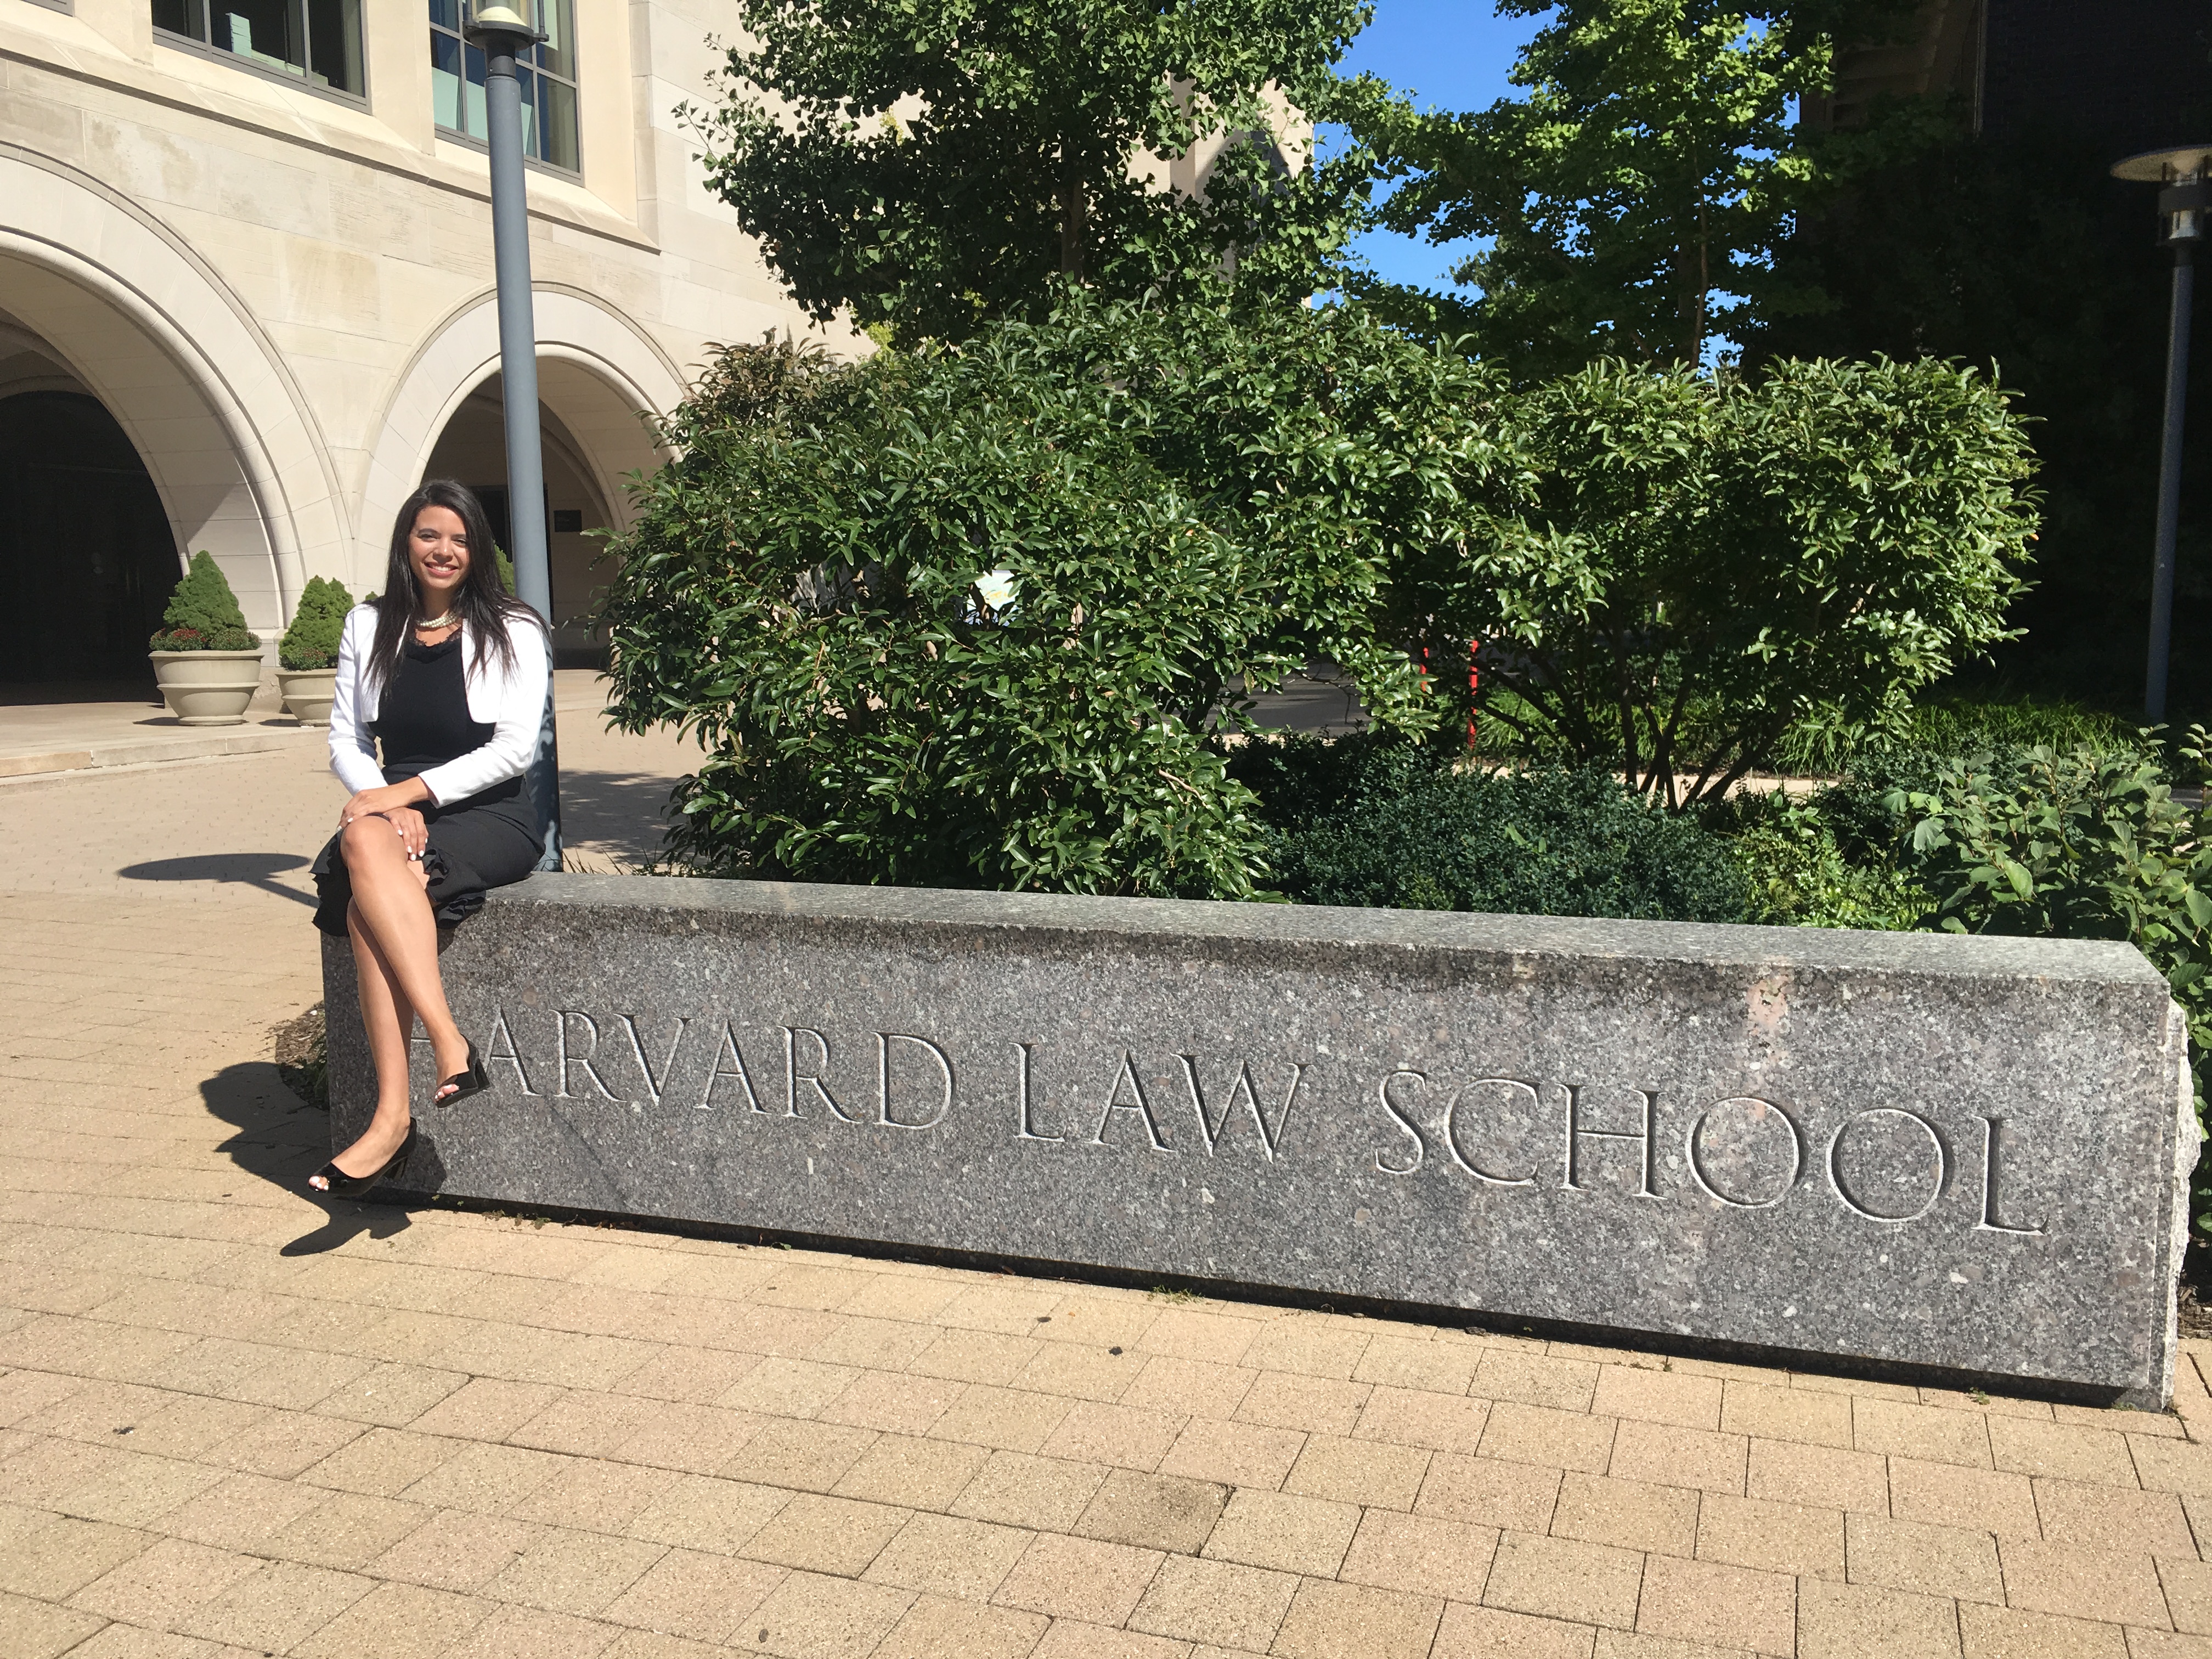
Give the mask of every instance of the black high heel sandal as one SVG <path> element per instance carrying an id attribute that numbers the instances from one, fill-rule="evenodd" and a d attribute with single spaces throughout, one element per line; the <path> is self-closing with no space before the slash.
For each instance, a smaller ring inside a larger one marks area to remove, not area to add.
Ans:
<path id="1" fill-rule="evenodd" d="M 392 1157 L 375 1171 L 363 1176 L 350 1176 L 337 1168 L 334 1161 L 325 1164 L 315 1176 L 329 1183 L 326 1188 L 314 1188 L 312 1177 L 309 1189 L 319 1196 L 338 1197 L 356 1196 L 371 1189 L 404 1164 L 415 1148 L 417 1138 L 416 1127 L 411 1120 L 409 1131 Z"/>
<path id="2" fill-rule="evenodd" d="M 468 1063 L 465 1069 L 444 1079 L 439 1085 L 439 1092 L 434 1094 L 434 1104 L 443 1109 L 489 1088 L 488 1073 L 473 1042 L 468 1042 Z"/>

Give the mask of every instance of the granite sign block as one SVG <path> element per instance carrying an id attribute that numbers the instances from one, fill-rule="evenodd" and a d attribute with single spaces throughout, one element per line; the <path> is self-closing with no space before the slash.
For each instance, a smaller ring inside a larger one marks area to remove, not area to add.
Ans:
<path id="1" fill-rule="evenodd" d="M 2126 945 L 617 877 L 542 875 L 495 895 L 443 955 L 456 1012 L 489 1062 L 493 1090 L 448 1112 L 418 1107 L 428 1143 L 399 1188 L 1271 1286 L 2042 1384 L 2092 1398 L 2163 1404 L 2171 1389 L 2176 1281 L 2197 1145 L 2183 1027 L 2158 974 Z M 335 1144 L 356 1134 L 374 1100 L 348 950 L 326 944 Z M 428 1051 L 417 1041 L 417 1102 L 428 1097 Z"/>

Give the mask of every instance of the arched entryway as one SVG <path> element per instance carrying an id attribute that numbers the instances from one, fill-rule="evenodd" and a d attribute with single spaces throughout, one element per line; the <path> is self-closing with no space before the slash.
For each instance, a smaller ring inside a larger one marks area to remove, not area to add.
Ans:
<path id="1" fill-rule="evenodd" d="M 546 488 L 557 655 L 563 666 L 595 665 L 604 653 L 586 620 L 610 573 L 599 561 L 605 544 L 599 531 L 621 531 L 629 520 L 623 480 L 632 471 L 653 470 L 665 458 L 646 416 L 673 408 L 684 392 L 684 379 L 663 351 L 633 324 L 586 295 L 543 284 L 533 294 L 538 346 L 539 422 Z M 401 501 L 425 477 L 448 477 L 481 490 L 504 539 L 506 467 L 495 303 L 488 294 L 457 313 L 427 337 L 396 391 L 371 459 L 362 513 L 357 586 L 381 582 L 392 518 Z"/>
<path id="2" fill-rule="evenodd" d="M 557 662 L 563 666 L 600 666 L 604 658 L 603 637 L 589 623 L 609 573 L 603 561 L 605 532 L 617 526 L 617 520 L 597 478 L 589 453 L 563 420 L 541 400 L 540 431 Z M 424 468 L 425 477 L 450 477 L 468 485 L 483 499 L 501 544 L 510 545 L 503 400 L 500 378 L 495 375 L 470 396 L 450 417 Z"/>
<path id="3" fill-rule="evenodd" d="M 0 679 L 16 688 L 50 686 L 58 696 L 86 684 L 153 686 L 147 648 L 181 567 L 161 497 L 126 434 L 99 400 L 79 390 L 43 389 L 15 392 L 0 378 Z"/>
<path id="4" fill-rule="evenodd" d="M 41 497 L 65 434 L 84 436 L 88 473 L 118 487 L 82 491 L 58 531 L 34 520 L 0 527 L 8 545 L 42 548 L 56 535 L 84 549 L 119 539 L 133 550 L 125 596 L 111 605 L 98 588 L 76 590 L 76 604 L 98 615 L 100 657 L 143 683 L 145 641 L 188 552 L 209 551 L 271 654 L 308 570 L 341 568 L 356 538 L 343 514 L 336 472 L 299 387 L 251 310 L 175 232 L 112 188 L 60 162 L 0 142 L 0 398 L 53 393 L 57 431 L 40 431 L 31 404 L 16 412 L 0 457 L 28 457 L 32 478 L 7 487 Z M 44 611 L 72 602 L 50 586 L 69 567 L 34 552 L 31 588 L 7 602 L 11 641 L 27 607 L 46 637 L 36 646 L 43 665 L 0 669 L 6 683 L 57 666 L 76 619 Z M 166 525 L 171 568 L 166 581 L 156 574 L 143 483 L 153 490 Z"/>

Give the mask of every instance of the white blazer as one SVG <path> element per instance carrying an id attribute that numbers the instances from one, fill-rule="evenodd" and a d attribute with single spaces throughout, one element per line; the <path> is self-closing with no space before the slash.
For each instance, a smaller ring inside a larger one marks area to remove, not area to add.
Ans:
<path id="1" fill-rule="evenodd" d="M 488 653 L 480 670 L 467 623 L 461 625 L 461 645 L 468 711 L 472 720 L 495 726 L 492 738 L 479 747 L 419 775 L 437 805 L 455 802 L 523 774 L 534 758 L 542 727 L 550 666 L 550 642 L 542 628 L 515 617 L 510 624 L 515 659 L 512 672 L 503 667 L 495 652 Z M 364 602 L 348 613 L 342 636 L 329 737 L 332 770 L 352 793 L 386 785 L 370 730 L 380 706 L 380 689 L 368 672 L 378 619 L 377 607 Z"/>

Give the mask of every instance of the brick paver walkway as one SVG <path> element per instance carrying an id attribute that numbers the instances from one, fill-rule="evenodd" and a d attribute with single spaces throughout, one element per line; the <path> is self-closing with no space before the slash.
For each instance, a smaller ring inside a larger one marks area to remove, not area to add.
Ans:
<path id="1" fill-rule="evenodd" d="M 2177 1416 L 2069 1408 L 1005 1275 L 519 1219 L 307 1201 L 300 1178 L 324 1157 L 325 1123 L 278 1086 L 265 1030 L 317 995 L 304 908 L 277 880 L 132 883 L 101 865 L 131 823 L 143 858 L 204 845 L 234 818 L 268 838 L 326 818 L 328 803 L 276 756 L 0 793 L 0 1655 L 670 1659 L 723 1650 L 802 1659 L 1172 1659 L 1231 1654 L 1693 1659 L 1733 1651 L 1828 1659 L 2211 1656 L 2211 1407 L 2192 1354 Z"/>

